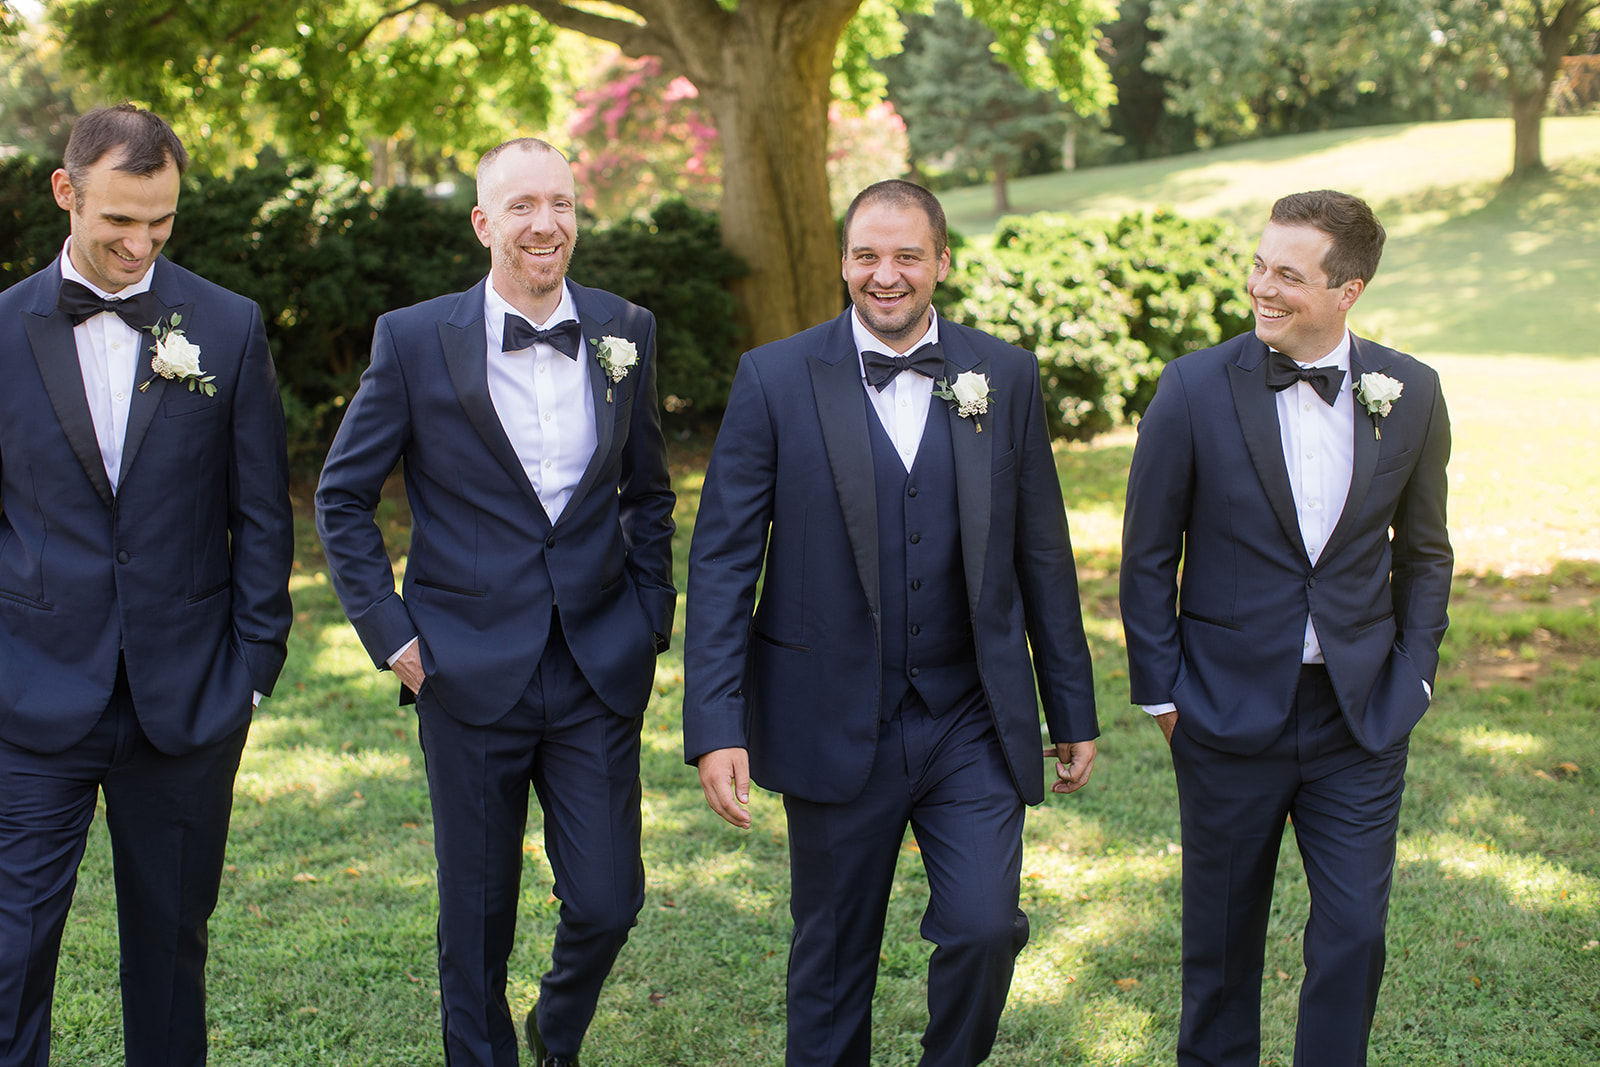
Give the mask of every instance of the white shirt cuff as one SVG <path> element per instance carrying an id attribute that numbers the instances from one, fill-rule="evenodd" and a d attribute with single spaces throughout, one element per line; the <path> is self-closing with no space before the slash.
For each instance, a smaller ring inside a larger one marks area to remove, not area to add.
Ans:
<path id="1" fill-rule="evenodd" d="M 1174 702 L 1154 705 L 1140 705 L 1143 711 L 1152 716 L 1157 716 L 1178 711 Z"/>
<path id="2" fill-rule="evenodd" d="M 418 642 L 419 637 L 414 637 L 387 658 L 386 663 L 392 667 L 395 662 Z"/>
<path id="3" fill-rule="evenodd" d="M 260 691 L 252 691 L 252 707 L 258 707 L 264 696 Z"/>

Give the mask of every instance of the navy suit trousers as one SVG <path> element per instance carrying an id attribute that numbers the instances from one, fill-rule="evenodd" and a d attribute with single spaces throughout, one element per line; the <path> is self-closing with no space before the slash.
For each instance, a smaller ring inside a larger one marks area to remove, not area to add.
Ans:
<path id="1" fill-rule="evenodd" d="M 517 1067 L 519 1042 L 504 990 L 518 911 L 530 785 L 544 812 L 545 846 L 561 904 L 550 969 L 543 977 L 537 1010 L 540 1033 L 550 1053 L 575 1058 L 595 1010 L 601 988 L 644 903 L 639 772 L 641 718 L 624 718 L 610 711 L 585 680 L 565 642 L 559 620 L 553 617 L 549 641 L 527 692 L 504 717 L 486 726 L 470 726 L 445 713 L 424 683 L 416 704 L 432 802 L 440 904 L 438 937 L 444 1043 L 448 1067 Z"/>
<path id="2" fill-rule="evenodd" d="M 928 977 L 929 1025 L 923 1037 L 922 1067 L 969 1067 L 988 1057 L 1009 990 L 1016 956 L 1028 941 L 1028 922 L 1019 905 L 1024 810 L 981 691 L 965 704 L 933 718 L 912 690 L 897 713 L 881 724 L 875 762 L 863 794 L 848 803 L 820 804 L 785 795 L 790 837 L 793 932 L 788 975 L 788 1067 L 867 1067 L 871 1058 L 871 1007 L 889 897 L 906 827 L 912 827 L 929 880 L 930 900 L 921 925 L 922 938 L 935 944 Z"/>
<path id="3" fill-rule="evenodd" d="M 1404 740 L 1376 757 L 1356 744 L 1341 715 L 1325 667 L 1303 666 L 1286 729 L 1264 752 L 1244 757 L 1202 746 L 1184 732 L 1181 707 L 1171 747 L 1180 799 L 1183 853 L 1183 997 L 1177 1060 L 1179 1067 L 1256 1067 L 1260 1062 L 1260 1011 L 1265 942 L 1275 873 L 1285 821 L 1292 818 L 1312 901 L 1303 944 L 1306 973 L 1301 992 L 1294 1062 L 1297 1067 L 1356 1067 L 1366 1062 L 1367 1043 L 1385 961 L 1385 929 L 1408 747 Z"/>
<path id="4" fill-rule="evenodd" d="M 49 1056 L 50 1015 L 59 949 L 99 792 L 104 791 L 114 867 L 121 955 L 122 1006 L 127 1067 L 199 1067 L 206 1062 L 205 965 L 208 947 L 207 922 L 217 903 L 236 773 L 248 732 L 245 725 L 218 742 L 182 756 L 168 756 L 152 746 L 138 722 L 124 667 L 120 662 L 111 701 L 87 737 L 64 752 L 44 755 L 0 741 L 0 795 L 7 799 L 0 821 L 0 1067 L 45 1067 Z"/>

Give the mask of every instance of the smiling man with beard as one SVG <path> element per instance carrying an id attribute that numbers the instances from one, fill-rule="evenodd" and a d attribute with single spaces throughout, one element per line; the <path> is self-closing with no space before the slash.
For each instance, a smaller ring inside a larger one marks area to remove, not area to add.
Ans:
<path id="1" fill-rule="evenodd" d="M 929 968 L 923 1067 L 969 1067 L 988 1057 L 1029 925 L 1019 905 L 1024 808 L 1045 798 L 1038 712 L 1042 702 L 1056 765 L 1055 792 L 1073 792 L 1090 778 L 1097 732 L 1092 677 L 1062 496 L 1048 436 L 1037 361 L 1032 354 L 935 315 L 930 299 L 950 264 L 944 212 L 933 194 L 911 183 L 889 180 L 862 190 L 846 213 L 842 271 L 853 305 L 832 321 L 744 355 L 704 482 L 691 553 L 686 644 L 685 745 L 711 808 L 736 827 L 750 828 L 749 782 L 784 794 L 791 858 L 793 935 L 787 985 L 789 1067 L 865 1067 L 871 1060 L 871 1007 L 890 891 L 907 827 L 914 831 L 930 889 L 921 935 L 935 945 Z"/>
<path id="2" fill-rule="evenodd" d="M 565 157 L 541 140 L 519 139 L 494 148 L 481 159 L 472 225 L 491 255 L 490 276 L 472 289 L 387 314 L 377 322 L 372 359 L 329 453 L 317 494 L 318 525 L 340 600 L 376 666 L 400 676 L 402 702 L 415 702 L 432 800 L 440 898 L 439 961 L 445 1058 L 454 1067 L 516 1067 L 519 1051 L 505 990 L 516 921 L 530 785 L 543 809 L 546 847 L 561 904 L 551 967 L 524 1025 L 537 1065 L 574 1066 L 601 987 L 643 904 L 644 874 L 640 856 L 640 724 L 676 607 L 671 567 L 672 504 L 656 395 L 653 315 L 611 294 L 573 284 L 564 276 L 577 240 L 574 179 Z M 374 517 L 383 483 L 401 459 L 413 523 L 402 597 Z"/>

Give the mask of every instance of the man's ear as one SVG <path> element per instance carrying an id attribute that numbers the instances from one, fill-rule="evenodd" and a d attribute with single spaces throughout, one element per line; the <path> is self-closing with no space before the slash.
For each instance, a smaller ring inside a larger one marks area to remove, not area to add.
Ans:
<path id="1" fill-rule="evenodd" d="M 1341 311 L 1349 311 L 1365 288 L 1365 282 L 1359 278 L 1355 278 L 1346 282 L 1341 288 L 1339 307 Z"/>
<path id="2" fill-rule="evenodd" d="M 58 168 L 51 174 L 51 185 L 53 197 L 60 208 L 70 212 L 74 210 L 75 204 L 75 193 L 65 169 Z"/>

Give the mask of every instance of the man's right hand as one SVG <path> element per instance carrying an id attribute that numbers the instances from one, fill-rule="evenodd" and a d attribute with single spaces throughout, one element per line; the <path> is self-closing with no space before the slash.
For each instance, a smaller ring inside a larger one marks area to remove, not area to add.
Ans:
<path id="1" fill-rule="evenodd" d="M 413 694 L 418 694 L 426 679 L 426 674 L 422 665 L 419 648 L 421 642 L 414 642 L 391 663 L 392 670 Z"/>
<path id="2" fill-rule="evenodd" d="M 1177 711 L 1173 711 L 1154 716 L 1164 735 L 1170 747 L 1174 731 L 1177 725 L 1178 715 Z"/>
<path id="3" fill-rule="evenodd" d="M 740 829 L 749 829 L 752 818 L 747 810 L 749 802 L 749 762 L 747 750 L 743 748 L 725 748 L 708 752 L 697 760 L 700 782 L 709 806 L 729 823 Z"/>

